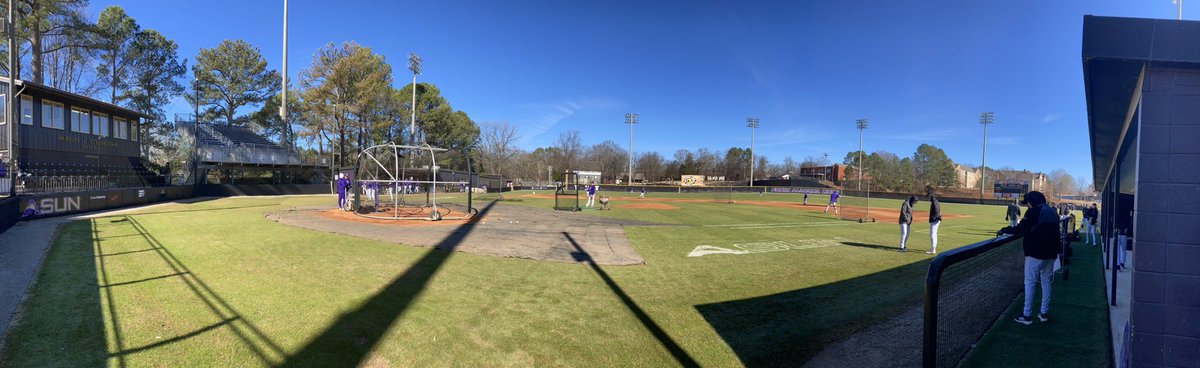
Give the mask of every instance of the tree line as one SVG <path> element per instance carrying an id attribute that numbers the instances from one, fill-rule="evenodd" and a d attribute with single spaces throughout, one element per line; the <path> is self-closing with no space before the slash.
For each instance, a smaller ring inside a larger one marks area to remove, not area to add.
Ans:
<path id="1" fill-rule="evenodd" d="M 143 27 L 119 6 L 108 6 L 93 21 L 86 13 L 87 0 L 15 0 L 18 19 L 14 33 L 18 62 L 11 74 L 4 65 L 3 73 L 58 89 L 110 102 L 154 117 L 139 132 L 152 163 L 164 166 L 180 165 L 191 148 L 180 145 L 179 135 L 163 109 L 175 98 L 181 97 L 191 105 L 194 120 L 248 127 L 289 148 L 310 156 L 333 157 L 335 165 L 349 165 L 362 148 L 384 142 L 411 144 L 420 142 L 454 150 L 475 146 L 479 139 L 479 128 L 465 112 L 453 109 L 437 87 L 428 83 L 410 84 L 398 89 L 393 86 L 392 69 L 386 58 L 357 43 L 327 44 L 314 55 L 310 65 L 300 71 L 297 86 L 287 94 L 288 120 L 283 122 L 279 112 L 282 104 L 280 74 L 270 67 L 258 48 L 243 40 L 225 40 L 210 48 L 201 48 L 190 66 L 188 60 L 179 57 L 177 43 L 155 30 Z M 452 154 L 447 165 L 462 164 L 461 154 Z M 0 57 L 7 58 L 10 50 L 0 46 Z M 410 129 L 410 120 L 415 117 L 416 130 Z"/>

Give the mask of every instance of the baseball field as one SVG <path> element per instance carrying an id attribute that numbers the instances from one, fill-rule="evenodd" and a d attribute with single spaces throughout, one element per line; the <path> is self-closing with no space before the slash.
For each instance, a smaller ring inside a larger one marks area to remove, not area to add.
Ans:
<path id="1" fill-rule="evenodd" d="M 333 196 L 235 197 L 168 204 L 124 214 L 66 223 L 59 231 L 0 356 L 0 367 L 189 366 L 201 361 L 223 366 L 397 367 L 402 366 L 727 366 L 800 365 L 860 329 L 919 305 L 929 260 L 928 201 L 918 202 L 908 253 L 897 253 L 899 230 L 894 215 L 900 200 L 872 199 L 869 206 L 886 209 L 875 223 L 840 220 L 823 210 L 828 197 L 812 195 L 806 207 L 798 194 L 731 194 L 732 204 L 709 195 L 651 193 L 641 201 L 632 193 L 609 193 L 611 210 L 554 211 L 551 192 L 519 191 L 475 199 L 481 216 L 473 221 L 409 224 L 351 224 L 319 214 L 335 204 Z M 1004 224 L 1004 207 L 942 203 L 939 252 L 988 238 Z"/>

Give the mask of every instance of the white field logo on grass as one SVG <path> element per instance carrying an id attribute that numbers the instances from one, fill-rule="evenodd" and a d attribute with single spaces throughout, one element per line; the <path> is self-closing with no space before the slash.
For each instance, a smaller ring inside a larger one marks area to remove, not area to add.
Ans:
<path id="1" fill-rule="evenodd" d="M 713 254 L 730 254 L 734 255 L 749 254 L 794 250 L 812 249 L 826 247 L 833 245 L 837 245 L 846 239 L 838 237 L 831 239 L 808 239 L 798 240 L 796 244 L 783 241 L 761 242 L 738 244 L 734 244 L 729 248 L 725 248 L 708 245 L 699 245 L 686 256 L 690 257 L 698 257 Z"/>

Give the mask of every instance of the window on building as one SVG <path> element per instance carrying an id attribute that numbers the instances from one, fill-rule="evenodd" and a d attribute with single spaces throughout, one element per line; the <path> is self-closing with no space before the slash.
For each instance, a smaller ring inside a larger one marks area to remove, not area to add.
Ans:
<path id="1" fill-rule="evenodd" d="M 106 137 L 109 136 L 109 116 L 104 114 L 99 113 L 95 113 L 93 119 L 93 127 L 92 132 L 97 135 Z"/>
<path id="2" fill-rule="evenodd" d="M 21 96 L 21 123 L 25 125 L 33 125 L 33 101 L 32 97 L 28 96 Z"/>
<path id="3" fill-rule="evenodd" d="M 90 113 L 86 110 L 72 108 L 71 111 L 72 131 L 83 133 L 91 133 L 91 127 L 92 123 L 90 117 Z"/>
<path id="4" fill-rule="evenodd" d="M 114 118 L 114 138 L 127 139 L 130 137 L 128 136 L 129 130 L 128 123 L 125 119 L 119 118 Z"/>
<path id="5" fill-rule="evenodd" d="M 42 126 L 44 127 L 56 129 L 65 129 L 64 116 L 64 105 L 53 101 L 43 100 L 42 103 Z"/>
<path id="6" fill-rule="evenodd" d="M 0 112 L 6 111 L 5 106 L 8 100 L 6 97 L 6 94 L 0 94 Z M 3 125 L 7 123 L 7 114 L 0 113 L 0 120 L 0 125 Z"/>
<path id="7" fill-rule="evenodd" d="M 130 120 L 129 124 L 130 126 L 130 139 L 134 140 L 138 140 L 140 131 L 139 129 L 138 120 Z"/>

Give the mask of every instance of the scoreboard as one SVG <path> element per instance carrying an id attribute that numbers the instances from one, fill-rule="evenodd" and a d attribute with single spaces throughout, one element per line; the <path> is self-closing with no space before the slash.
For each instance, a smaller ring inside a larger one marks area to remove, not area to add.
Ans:
<path id="1" fill-rule="evenodd" d="M 994 185 L 994 196 L 999 199 L 1002 198 L 1007 199 L 1020 198 L 1025 193 L 1029 191 L 1029 184 L 1024 182 L 996 182 Z"/>

